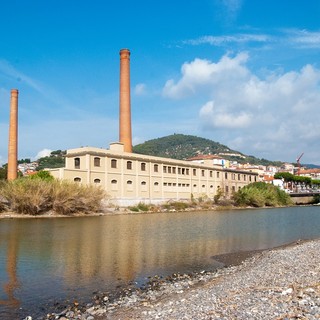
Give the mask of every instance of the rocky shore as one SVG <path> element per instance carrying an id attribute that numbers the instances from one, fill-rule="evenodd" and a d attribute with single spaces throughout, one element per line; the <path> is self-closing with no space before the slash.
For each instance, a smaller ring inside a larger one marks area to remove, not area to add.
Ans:
<path id="1" fill-rule="evenodd" d="M 135 288 L 134 283 L 115 298 L 105 293 L 96 293 L 92 303 L 81 307 L 75 304 L 57 314 L 48 314 L 44 319 L 77 319 L 88 320 L 101 319 L 105 320 L 128 319 L 200 319 L 278 319 L 320 319 L 320 240 L 301 242 L 286 247 L 258 253 L 236 266 L 220 269 L 215 272 L 202 272 L 190 275 L 185 275 L 176 274 L 164 279 L 157 277 L 151 278 L 144 288 Z"/>

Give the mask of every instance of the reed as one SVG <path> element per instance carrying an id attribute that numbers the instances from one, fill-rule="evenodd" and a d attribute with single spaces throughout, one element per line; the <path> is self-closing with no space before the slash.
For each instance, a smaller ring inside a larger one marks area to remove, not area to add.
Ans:
<path id="1" fill-rule="evenodd" d="M 71 215 L 77 213 L 89 213 L 101 211 L 102 201 L 106 196 L 105 191 L 96 186 L 84 186 L 76 183 L 57 180 L 46 180 L 38 179 L 22 178 L 16 180 L 3 183 L 0 186 L 0 212 L 6 210 L 22 214 L 39 215 L 51 211 L 58 214 L 67 215 Z"/>

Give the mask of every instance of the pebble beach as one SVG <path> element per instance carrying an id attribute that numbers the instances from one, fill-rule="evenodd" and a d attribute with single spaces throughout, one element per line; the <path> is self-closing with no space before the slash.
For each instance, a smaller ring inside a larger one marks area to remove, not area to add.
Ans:
<path id="1" fill-rule="evenodd" d="M 204 271 L 194 275 L 178 274 L 163 279 L 157 276 L 151 279 L 144 289 L 136 289 L 130 288 L 116 299 L 112 300 L 105 294 L 98 294 L 90 304 L 83 308 L 72 306 L 60 313 L 47 315 L 47 319 L 77 319 L 88 320 L 101 319 L 105 320 L 146 319 L 190 320 L 199 319 L 265 319 L 320 319 L 320 239 L 311 241 L 300 242 L 284 247 L 257 253 L 242 262 L 238 265 L 220 269 L 214 272 L 208 272 Z"/>

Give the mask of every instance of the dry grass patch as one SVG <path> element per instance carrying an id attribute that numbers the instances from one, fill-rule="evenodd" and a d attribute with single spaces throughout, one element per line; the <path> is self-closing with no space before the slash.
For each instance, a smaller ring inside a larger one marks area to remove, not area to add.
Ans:
<path id="1" fill-rule="evenodd" d="M 38 215 L 52 210 L 58 214 L 69 215 L 77 213 L 88 213 L 101 211 L 102 201 L 106 196 L 105 191 L 96 186 L 83 186 L 77 183 L 54 180 L 55 181 L 49 181 L 38 179 L 33 179 L 24 178 L 16 180 L 0 184 L 0 212 L 1 208 L 22 214 Z"/>

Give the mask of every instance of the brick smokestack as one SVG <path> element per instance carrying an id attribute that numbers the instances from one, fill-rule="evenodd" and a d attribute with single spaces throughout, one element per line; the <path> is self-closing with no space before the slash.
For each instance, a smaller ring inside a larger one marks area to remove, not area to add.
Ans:
<path id="1" fill-rule="evenodd" d="M 121 49 L 120 52 L 120 95 L 119 128 L 119 139 L 121 143 L 123 143 L 125 152 L 132 152 L 132 142 L 131 119 L 130 84 L 130 51 L 127 49 Z"/>
<path id="2" fill-rule="evenodd" d="M 18 140 L 18 89 L 13 89 L 11 90 L 10 113 L 9 134 L 8 157 L 8 167 L 7 180 L 13 180 L 17 178 L 17 172 Z"/>

